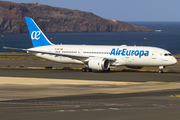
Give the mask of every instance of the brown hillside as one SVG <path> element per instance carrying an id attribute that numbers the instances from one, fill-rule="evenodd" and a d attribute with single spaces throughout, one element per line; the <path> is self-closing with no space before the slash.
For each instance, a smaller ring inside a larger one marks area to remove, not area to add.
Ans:
<path id="1" fill-rule="evenodd" d="M 18 4 L 12 2 L 0 1 L 0 33 L 21 33 L 28 32 L 24 17 L 26 16 L 31 17 L 34 19 L 34 20 L 44 32 L 118 32 L 132 31 L 139 32 L 150 32 L 154 31 L 153 29 L 149 29 L 145 27 L 141 27 L 129 24 L 124 22 L 113 20 L 108 20 L 93 14 L 93 13 L 88 12 L 84 12 L 77 10 L 73 10 L 62 8 L 53 7 L 45 5 L 29 3 L 27 4 L 22 3 Z"/>

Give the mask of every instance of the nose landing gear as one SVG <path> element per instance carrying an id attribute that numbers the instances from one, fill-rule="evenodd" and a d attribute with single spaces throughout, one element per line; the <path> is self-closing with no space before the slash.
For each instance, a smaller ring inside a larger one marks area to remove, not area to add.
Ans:
<path id="1" fill-rule="evenodd" d="M 166 67 L 162 66 L 159 66 L 159 73 L 163 73 L 163 69 Z"/>

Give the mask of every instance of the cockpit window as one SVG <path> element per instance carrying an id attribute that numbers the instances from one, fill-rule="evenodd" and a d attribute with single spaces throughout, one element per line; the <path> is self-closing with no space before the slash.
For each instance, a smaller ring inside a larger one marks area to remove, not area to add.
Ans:
<path id="1" fill-rule="evenodd" d="M 170 53 L 165 53 L 164 56 L 172 56 L 172 54 Z"/>

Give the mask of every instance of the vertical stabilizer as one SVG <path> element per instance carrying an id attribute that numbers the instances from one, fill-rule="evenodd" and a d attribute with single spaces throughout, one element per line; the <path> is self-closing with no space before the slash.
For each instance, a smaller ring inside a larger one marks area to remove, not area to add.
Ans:
<path id="1" fill-rule="evenodd" d="M 32 40 L 33 47 L 37 47 L 42 46 L 52 45 L 52 44 L 48 39 L 37 25 L 32 18 L 28 17 L 25 17 L 25 18 L 28 28 L 31 40 Z"/>

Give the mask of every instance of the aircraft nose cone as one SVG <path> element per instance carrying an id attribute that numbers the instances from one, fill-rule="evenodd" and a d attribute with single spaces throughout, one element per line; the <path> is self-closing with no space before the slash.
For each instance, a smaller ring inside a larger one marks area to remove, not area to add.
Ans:
<path id="1" fill-rule="evenodd" d="M 176 64 L 177 62 L 176 58 L 172 58 L 172 64 Z"/>

